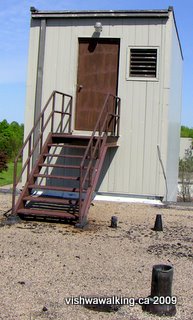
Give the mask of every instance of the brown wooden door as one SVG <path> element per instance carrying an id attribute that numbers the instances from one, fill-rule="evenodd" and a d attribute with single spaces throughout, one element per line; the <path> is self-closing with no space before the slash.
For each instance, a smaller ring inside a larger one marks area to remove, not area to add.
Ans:
<path id="1" fill-rule="evenodd" d="M 75 129 L 88 131 L 93 130 L 106 97 L 108 93 L 116 95 L 117 91 L 118 72 L 119 54 L 119 39 L 98 39 L 93 38 L 89 39 L 79 39 L 79 55 L 78 64 L 77 87 L 76 112 L 75 123 Z"/>

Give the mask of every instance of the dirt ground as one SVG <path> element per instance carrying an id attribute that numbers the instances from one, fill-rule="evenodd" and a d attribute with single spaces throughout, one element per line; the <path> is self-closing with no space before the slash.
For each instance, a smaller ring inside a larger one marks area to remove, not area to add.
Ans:
<path id="1" fill-rule="evenodd" d="M 24 221 L 13 224 L 7 222 L 3 213 L 11 207 L 11 194 L 0 194 L 0 259 L 1 263 L 0 274 L 0 294 L 1 298 L 0 319 L 19 320 L 59 319 L 64 320 L 110 319 L 115 320 L 129 319 L 134 320 L 160 319 L 161 318 L 143 311 L 141 305 L 136 304 L 133 306 L 125 305 L 112 312 L 107 312 L 86 308 L 82 305 L 67 305 L 65 299 L 71 297 L 110 297 L 114 296 L 132 298 L 147 297 L 151 291 L 152 266 L 156 264 L 165 264 L 173 266 L 174 270 L 172 294 L 177 297 L 176 315 L 172 317 L 164 317 L 164 319 L 193 320 L 193 212 L 191 208 L 175 207 L 168 208 L 142 204 L 122 203 L 95 201 L 90 210 L 88 227 L 84 230 L 75 229 L 74 226 L 60 223 L 54 223 L 31 221 Z M 152 230 L 157 213 L 162 215 L 163 231 L 157 232 Z M 112 215 L 118 216 L 118 229 L 109 228 Z"/>

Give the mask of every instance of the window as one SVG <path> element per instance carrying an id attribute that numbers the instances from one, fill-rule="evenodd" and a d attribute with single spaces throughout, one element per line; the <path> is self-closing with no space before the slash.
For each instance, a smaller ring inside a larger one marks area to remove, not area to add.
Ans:
<path id="1" fill-rule="evenodd" d="M 158 49 L 156 48 L 130 48 L 129 53 L 129 73 L 127 78 L 131 79 L 132 78 L 137 78 L 148 79 L 146 78 L 156 79 L 157 77 L 157 67 L 158 53 Z"/>

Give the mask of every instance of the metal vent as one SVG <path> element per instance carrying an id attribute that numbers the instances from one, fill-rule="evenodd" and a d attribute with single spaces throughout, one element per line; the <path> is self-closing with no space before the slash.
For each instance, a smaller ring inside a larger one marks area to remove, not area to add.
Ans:
<path id="1" fill-rule="evenodd" d="M 157 72 L 157 49 L 151 49 L 143 48 L 145 49 L 134 48 L 136 49 L 132 48 L 130 50 L 130 77 L 141 77 L 156 78 Z"/>

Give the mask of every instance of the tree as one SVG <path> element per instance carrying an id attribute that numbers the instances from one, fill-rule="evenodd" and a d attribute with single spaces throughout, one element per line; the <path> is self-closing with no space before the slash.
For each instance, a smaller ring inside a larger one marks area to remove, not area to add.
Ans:
<path id="1" fill-rule="evenodd" d="M 24 128 L 23 124 L 20 125 L 16 122 L 15 121 L 9 124 L 6 120 L 3 120 L 0 124 L 0 151 L 1 151 L 7 154 L 8 161 L 9 160 L 13 160 L 17 154 L 22 145 L 23 141 L 23 136 Z"/>
<path id="2" fill-rule="evenodd" d="M 191 199 L 191 184 L 193 177 L 193 158 L 192 149 L 190 148 L 186 150 L 185 157 L 184 159 L 180 159 L 179 164 L 179 176 L 181 184 L 181 188 L 180 193 L 184 202 L 188 200 L 189 202 Z"/>
<path id="3" fill-rule="evenodd" d="M 7 156 L 5 152 L 1 151 L 0 152 L 0 173 L 3 171 L 8 169 L 7 162 Z"/>
<path id="4" fill-rule="evenodd" d="M 186 126 L 181 126 L 181 137 L 192 138 L 193 138 L 193 128 L 190 128 Z"/>

